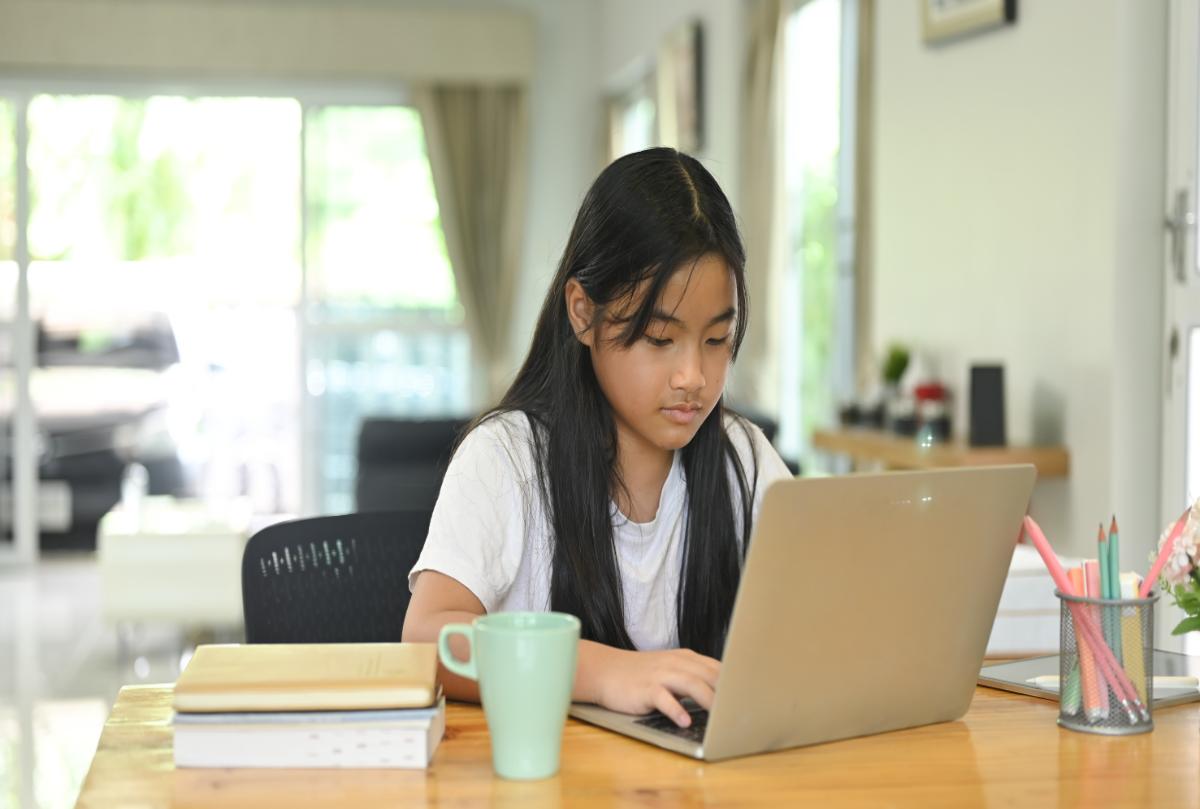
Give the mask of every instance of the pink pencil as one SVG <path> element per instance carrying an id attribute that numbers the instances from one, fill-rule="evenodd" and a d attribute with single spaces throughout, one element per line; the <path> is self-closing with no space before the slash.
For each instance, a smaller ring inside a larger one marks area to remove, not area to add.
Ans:
<path id="1" fill-rule="evenodd" d="M 1136 715 L 1130 705 L 1135 706 L 1144 719 L 1149 721 L 1150 714 L 1140 699 L 1124 671 L 1114 659 L 1098 630 L 1085 610 L 1079 609 L 1080 605 L 1072 603 L 1070 607 L 1076 627 L 1080 629 L 1095 653 L 1095 658 L 1100 670 L 1108 680 L 1116 685 L 1117 695 L 1132 721 L 1136 721 Z M 1040 528 L 1030 516 L 1026 515 L 1023 521 L 1026 531 L 1035 545 L 1058 589 L 1066 595 L 1078 596 L 1070 581 Z"/>
<path id="2" fill-rule="evenodd" d="M 1162 568 L 1171 554 L 1176 541 L 1181 534 L 1186 524 L 1190 509 L 1187 509 L 1177 520 L 1153 565 L 1138 591 L 1138 598 L 1146 599 L 1158 578 Z"/>
<path id="3" fill-rule="evenodd" d="M 1099 599 L 1104 597 L 1101 591 L 1099 565 L 1098 560 L 1085 560 L 1083 567 L 1083 593 L 1086 597 Z M 1106 677 L 1100 677 L 1099 687 L 1101 703 L 1099 707 L 1100 717 L 1107 718 L 1109 714 L 1109 699 L 1108 686 L 1111 686 L 1114 696 L 1120 697 L 1119 690 L 1115 681 L 1111 681 Z M 1084 608 L 1098 624 L 1102 624 L 1100 608 L 1093 606 Z"/>
<path id="4" fill-rule="evenodd" d="M 1125 691 L 1125 695 L 1118 693 L 1123 702 L 1131 696 L 1130 702 L 1137 705 L 1148 719 L 1148 714 L 1124 672 L 1114 659 L 1098 630 L 1085 610 L 1079 609 L 1079 604 L 1072 604 L 1071 608 L 1074 621 L 1092 647 L 1101 671 L 1111 681 L 1116 683 L 1119 687 L 1118 691 Z M 1067 595 L 1080 596 L 1083 594 L 1075 590 L 1040 528 L 1028 514 L 1024 519 L 1024 526 L 1060 591 Z"/>
<path id="5" fill-rule="evenodd" d="M 1085 716 L 1093 720 L 1101 715 L 1100 678 L 1099 669 L 1087 640 L 1081 631 L 1076 638 L 1078 651 L 1080 676 Z M 1084 575 L 1082 570 L 1076 567 L 1068 571 L 1072 585 L 1076 588 L 1076 592 L 1084 592 Z"/>
<path id="6" fill-rule="evenodd" d="M 1117 686 L 1117 695 L 1133 722 L 1137 718 L 1130 704 L 1134 705 L 1145 719 L 1149 720 L 1149 712 L 1140 699 L 1124 671 L 1115 660 L 1089 615 L 1077 604 L 1071 604 L 1070 607 L 1075 624 L 1092 647 L 1099 671 Z M 1024 526 L 1060 591 L 1068 595 L 1082 595 L 1075 590 L 1040 528 L 1028 514 L 1024 519 Z"/>

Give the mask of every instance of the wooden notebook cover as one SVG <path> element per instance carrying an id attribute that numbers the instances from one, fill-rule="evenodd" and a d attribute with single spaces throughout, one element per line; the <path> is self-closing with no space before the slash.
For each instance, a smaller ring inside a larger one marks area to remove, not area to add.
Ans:
<path id="1" fill-rule="evenodd" d="M 181 712 L 220 712 L 390 709 L 432 706 L 436 687 L 437 655 L 435 643 L 348 643 L 344 644 L 223 644 L 199 646 L 175 685 L 174 709 Z"/>

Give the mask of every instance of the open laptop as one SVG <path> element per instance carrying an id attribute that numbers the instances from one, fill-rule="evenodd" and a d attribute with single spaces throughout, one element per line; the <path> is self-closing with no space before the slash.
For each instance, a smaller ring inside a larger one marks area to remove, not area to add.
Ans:
<path id="1" fill-rule="evenodd" d="M 715 700 L 710 712 L 693 711 L 693 727 L 681 728 L 659 713 L 640 718 L 577 702 L 570 709 L 571 716 L 693 757 L 710 761 L 957 719 L 969 708 L 1010 562 L 1036 478 L 1034 466 L 1022 465 L 776 481 L 766 493 L 750 544 L 726 642 Z"/>

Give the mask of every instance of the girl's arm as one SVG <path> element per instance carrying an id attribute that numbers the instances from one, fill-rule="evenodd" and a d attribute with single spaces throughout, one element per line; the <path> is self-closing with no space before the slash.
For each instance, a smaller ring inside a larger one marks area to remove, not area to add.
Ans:
<path id="1" fill-rule="evenodd" d="M 469 623 L 475 618 L 486 613 L 484 606 L 469 589 L 453 578 L 432 570 L 426 570 L 417 575 L 402 632 L 402 640 L 406 642 L 424 642 L 437 643 L 441 628 L 448 623 Z M 438 677 L 447 696 L 455 699 L 479 702 L 478 682 L 453 674 L 438 661 Z M 469 656 L 466 641 L 462 636 L 450 637 L 450 648 L 457 659 L 464 660 Z"/>
<path id="2" fill-rule="evenodd" d="M 583 639 L 579 644 L 577 669 L 572 698 L 576 701 L 596 703 L 610 709 L 635 714 L 642 714 L 656 708 L 682 726 L 690 725 L 690 718 L 679 702 L 679 697 L 690 697 L 706 710 L 711 707 L 720 664 L 714 659 L 683 649 L 648 652 L 622 650 Z M 448 623 L 469 622 L 486 612 L 481 602 L 469 589 L 453 578 L 430 569 L 418 574 L 404 624 L 402 639 L 409 642 L 436 642 L 442 626 Z M 450 673 L 439 662 L 439 678 L 447 695 L 453 698 L 477 702 L 479 698 L 477 682 Z M 460 637 L 451 638 L 452 652 L 461 659 L 466 657 L 465 641 Z"/>

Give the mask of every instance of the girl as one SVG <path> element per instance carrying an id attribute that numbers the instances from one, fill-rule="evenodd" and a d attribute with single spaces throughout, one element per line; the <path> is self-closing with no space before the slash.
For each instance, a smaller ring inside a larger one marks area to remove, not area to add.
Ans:
<path id="1" fill-rule="evenodd" d="M 790 473 L 758 428 L 723 409 L 722 396 L 727 373 L 746 329 L 745 255 L 731 207 L 712 175 L 693 157 L 663 147 L 622 157 L 601 172 L 583 202 L 537 323 L 528 357 L 498 407 L 480 418 L 464 437 L 445 475 L 423 552 L 409 577 L 412 596 L 402 636 L 408 641 L 435 641 L 441 626 L 494 611 L 551 609 L 577 615 L 583 625 L 573 698 L 633 714 L 658 709 L 684 727 L 691 721 L 678 699 L 689 696 L 707 710 L 711 703 L 747 541 L 766 486 Z M 477 701 L 477 685 L 441 670 L 447 695 Z"/>

